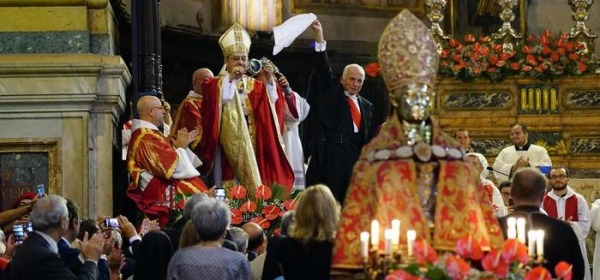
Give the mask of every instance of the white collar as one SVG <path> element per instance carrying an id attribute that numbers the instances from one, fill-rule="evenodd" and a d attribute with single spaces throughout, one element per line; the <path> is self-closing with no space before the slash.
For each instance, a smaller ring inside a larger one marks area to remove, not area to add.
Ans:
<path id="1" fill-rule="evenodd" d="M 199 94 L 192 90 L 191 90 L 186 97 L 187 98 L 200 98 L 203 96 Z"/>
<path id="2" fill-rule="evenodd" d="M 139 119 L 133 119 L 131 128 L 132 132 L 138 129 L 143 128 L 148 128 L 154 130 L 159 130 L 155 125 L 147 121 Z"/>
<path id="3" fill-rule="evenodd" d="M 573 189 L 569 186 L 567 184 L 567 191 L 565 195 L 565 196 L 562 197 L 556 194 L 553 190 L 549 192 L 548 191 L 548 196 L 555 200 L 564 199 L 566 200 L 567 199 L 574 195 L 575 195 L 575 193 Z"/>

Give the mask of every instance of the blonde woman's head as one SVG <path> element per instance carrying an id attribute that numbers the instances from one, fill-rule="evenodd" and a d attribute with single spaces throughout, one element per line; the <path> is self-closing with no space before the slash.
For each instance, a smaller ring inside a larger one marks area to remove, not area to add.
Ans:
<path id="1" fill-rule="evenodd" d="M 299 196 L 294 219 L 291 226 L 290 232 L 290 236 L 294 238 L 299 239 L 302 243 L 306 244 L 312 241 L 320 241 L 333 240 L 340 218 L 340 208 L 329 188 L 324 185 L 318 184 L 308 188 Z"/>

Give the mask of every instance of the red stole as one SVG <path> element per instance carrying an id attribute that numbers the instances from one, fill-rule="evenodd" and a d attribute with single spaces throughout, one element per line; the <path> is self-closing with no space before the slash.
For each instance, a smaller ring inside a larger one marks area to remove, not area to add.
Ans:
<path id="1" fill-rule="evenodd" d="M 279 142 L 280 137 L 275 126 L 275 118 L 277 118 L 280 129 L 284 129 L 285 98 L 279 89 L 278 92 L 279 97 L 274 104 L 276 115 L 272 114 L 268 94 L 263 83 L 254 79 L 252 90 L 248 95 L 254 117 L 255 131 L 249 133 L 254 134 L 255 154 L 263 185 L 271 186 L 275 182 L 286 187 L 290 192 L 294 182 L 294 174 L 285 154 L 283 146 Z M 212 170 L 215 158 L 216 149 L 219 140 L 221 105 L 221 78 L 207 79 L 203 85 L 203 97 L 201 115 L 201 119 L 203 130 L 203 138 L 197 147 L 203 164 L 200 168 L 202 174 L 207 174 Z M 234 174 L 224 156 L 223 158 L 222 170 L 223 180 L 232 180 Z"/>
<path id="2" fill-rule="evenodd" d="M 565 211 L 565 215 L 564 220 L 566 221 L 570 219 L 572 221 L 578 221 L 578 203 L 576 194 L 566 199 Z M 556 201 L 548 195 L 545 195 L 543 203 L 544 209 L 548 214 L 548 216 L 558 219 L 558 214 Z"/>

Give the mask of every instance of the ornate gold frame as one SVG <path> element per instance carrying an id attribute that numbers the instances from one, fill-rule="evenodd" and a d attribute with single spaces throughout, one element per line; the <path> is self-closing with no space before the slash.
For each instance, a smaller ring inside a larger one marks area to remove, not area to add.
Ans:
<path id="1" fill-rule="evenodd" d="M 35 139 L 0 139 L 0 153 L 48 153 L 48 181 L 47 192 L 53 194 L 59 193 L 62 179 L 62 169 L 59 164 L 60 160 L 60 155 L 58 151 L 58 148 L 60 141 L 59 139 L 47 139 L 43 140 Z"/>
<path id="2" fill-rule="evenodd" d="M 453 37 L 457 36 L 457 28 L 456 23 L 461 11 L 459 11 L 458 6 L 458 1 L 466 1 L 464 0 L 449 0 L 447 5 L 446 18 L 447 20 L 445 21 L 446 25 L 445 32 L 449 33 Z M 518 4 L 519 26 L 519 30 L 520 34 L 525 35 L 527 32 L 527 5 L 526 0 L 518 0 Z M 491 35 L 490 33 L 486 35 Z"/>
<path id="3" fill-rule="evenodd" d="M 327 3 L 304 3 L 299 0 L 291 0 L 292 8 L 292 13 L 309 13 L 333 15 L 352 16 L 381 17 L 392 17 L 399 13 L 402 9 L 406 8 L 407 9 L 420 18 L 424 18 L 426 10 L 425 0 L 417 0 L 415 5 L 410 7 L 370 5 L 360 4 L 349 4 Z"/>

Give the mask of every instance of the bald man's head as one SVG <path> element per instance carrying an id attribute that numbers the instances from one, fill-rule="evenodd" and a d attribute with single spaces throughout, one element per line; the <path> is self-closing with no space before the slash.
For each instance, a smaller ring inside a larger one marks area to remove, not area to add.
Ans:
<path id="1" fill-rule="evenodd" d="M 514 176 L 512 182 L 511 195 L 516 206 L 527 205 L 540 207 L 546 191 L 547 181 L 544 175 L 538 170 L 534 168 L 523 168 L 518 170 Z"/>
<path id="2" fill-rule="evenodd" d="M 200 68 L 193 73 L 192 81 L 193 85 L 193 91 L 199 94 L 202 94 L 202 85 L 203 83 L 206 79 L 214 77 L 213 73 L 210 69 L 206 68 Z"/>
<path id="3" fill-rule="evenodd" d="M 157 97 L 148 95 L 140 98 L 137 103 L 137 108 L 139 116 L 139 119 L 150 122 L 158 127 L 164 125 L 165 111 L 161 101 Z"/>
<path id="4" fill-rule="evenodd" d="M 257 224 L 252 222 L 248 222 L 241 227 L 249 236 L 248 245 L 247 251 L 254 252 L 258 254 L 262 253 L 264 244 L 266 240 L 263 229 Z"/>

